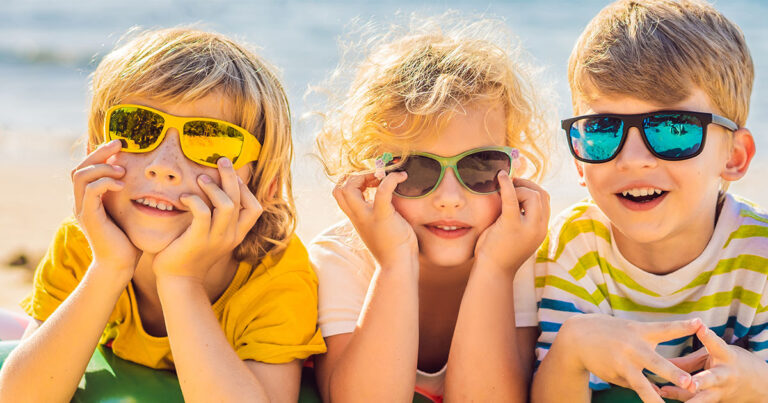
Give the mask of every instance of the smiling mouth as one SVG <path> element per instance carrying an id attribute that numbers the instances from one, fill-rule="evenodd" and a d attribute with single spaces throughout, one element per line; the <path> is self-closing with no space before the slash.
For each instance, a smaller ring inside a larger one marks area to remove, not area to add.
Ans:
<path id="1" fill-rule="evenodd" d="M 656 188 L 635 188 L 626 190 L 615 194 L 619 197 L 636 203 L 646 203 L 651 202 L 667 194 L 669 192 Z"/>
<path id="2" fill-rule="evenodd" d="M 178 211 L 173 205 L 160 201 L 155 200 L 150 198 L 137 198 L 139 199 L 133 200 L 133 202 L 143 206 L 153 208 L 162 211 Z"/>

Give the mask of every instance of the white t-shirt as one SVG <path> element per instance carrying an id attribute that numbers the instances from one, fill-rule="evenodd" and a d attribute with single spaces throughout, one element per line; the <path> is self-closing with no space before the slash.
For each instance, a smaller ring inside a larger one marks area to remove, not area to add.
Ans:
<path id="1" fill-rule="evenodd" d="M 316 237 L 311 243 L 308 249 L 311 261 L 319 280 L 318 325 L 324 337 L 354 332 L 376 268 L 376 262 L 357 234 L 350 222 L 345 220 L 333 226 Z M 517 273 L 514 282 L 515 320 L 517 327 L 526 327 L 537 326 L 537 320 L 533 273 L 533 259 L 530 259 Z M 436 373 L 427 373 L 417 370 L 416 389 L 432 395 L 443 396 L 446 366 Z"/>

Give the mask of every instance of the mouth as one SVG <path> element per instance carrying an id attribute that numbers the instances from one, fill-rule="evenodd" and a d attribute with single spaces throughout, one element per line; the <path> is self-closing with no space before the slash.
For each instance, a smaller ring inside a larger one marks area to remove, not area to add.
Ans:
<path id="1" fill-rule="evenodd" d="M 158 215 L 165 216 L 181 214 L 185 210 L 181 210 L 170 201 L 151 197 L 140 197 L 132 200 L 133 203 L 139 210 L 152 215 Z"/>
<path id="2" fill-rule="evenodd" d="M 464 236 L 471 230 L 472 226 L 459 222 L 436 222 L 434 223 L 426 224 L 425 228 L 433 234 L 441 238 L 450 239 L 458 238 Z"/>
<path id="3" fill-rule="evenodd" d="M 669 191 L 654 187 L 636 187 L 634 188 L 629 188 L 615 194 L 619 199 L 622 205 L 631 210 L 636 211 L 645 211 L 653 209 L 663 201 L 669 193 Z"/>

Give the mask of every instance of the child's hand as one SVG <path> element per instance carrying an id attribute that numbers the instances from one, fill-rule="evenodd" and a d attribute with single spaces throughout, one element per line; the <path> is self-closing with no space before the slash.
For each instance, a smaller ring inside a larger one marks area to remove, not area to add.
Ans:
<path id="1" fill-rule="evenodd" d="M 738 346 L 729 345 L 710 329 L 703 326 L 697 331 L 697 335 L 706 349 L 702 349 L 697 353 L 706 359 L 695 360 L 701 365 L 685 369 L 690 372 L 701 369 L 705 370 L 693 376 L 690 384 L 686 389 L 670 386 L 661 387 L 661 395 L 668 398 L 672 398 L 684 401 L 701 403 L 708 402 L 763 402 L 768 401 L 768 391 L 765 387 L 765 382 L 768 377 L 768 364 L 750 352 Z"/>
<path id="2" fill-rule="evenodd" d="M 636 322 L 606 315 L 586 314 L 572 317 L 565 322 L 558 334 L 555 343 L 562 342 L 563 346 L 573 357 L 572 366 L 579 370 L 588 371 L 607 382 L 634 390 L 644 402 L 661 402 L 658 388 L 648 380 L 642 370 L 646 369 L 682 388 L 687 388 L 691 383 L 691 375 L 657 353 L 655 348 L 659 343 L 690 335 L 696 332 L 702 325 L 700 319 L 670 322 Z"/>
<path id="3" fill-rule="evenodd" d="M 418 257 L 418 242 L 412 227 L 394 208 L 392 200 L 394 190 L 398 184 L 406 180 L 407 176 L 406 172 L 388 173 L 378 186 L 373 202 L 365 200 L 363 193 L 366 189 L 375 186 L 377 180 L 373 174 L 351 176 L 344 181 L 341 181 L 333 191 L 333 195 L 341 209 L 349 218 L 363 241 L 381 266 L 388 267 L 393 267 Z"/>
<path id="4" fill-rule="evenodd" d="M 516 271 L 536 250 L 546 236 L 547 226 L 550 213 L 549 196 L 546 191 L 533 182 L 520 178 L 510 179 L 508 175 L 501 172 L 497 175 L 499 181 L 502 210 L 499 218 L 480 235 L 475 252 L 476 259 L 485 259 L 503 270 L 511 270 Z"/>
<path id="5" fill-rule="evenodd" d="M 133 275 L 140 252 L 131 242 L 122 229 L 117 226 L 107 213 L 102 202 L 102 196 L 109 191 L 118 191 L 124 188 L 124 184 L 116 178 L 124 177 L 125 171 L 123 167 L 106 163 L 107 159 L 120 151 L 120 141 L 113 141 L 102 145 L 86 157 L 76 168 L 71 171 L 71 178 L 73 183 L 75 204 L 74 213 L 81 227 L 87 238 L 93 254 L 93 265 L 111 267 L 125 274 L 127 283 Z"/>
<path id="6" fill-rule="evenodd" d="M 180 202 L 187 207 L 193 216 L 192 223 L 180 236 L 155 256 L 152 266 L 158 280 L 165 277 L 181 277 L 194 280 L 202 283 L 210 267 L 220 260 L 227 258 L 242 241 L 261 215 L 263 208 L 254 195 L 236 174 L 230 162 L 225 158 L 220 158 L 217 162 L 222 184 L 221 189 L 208 175 L 199 175 L 198 180 L 199 186 L 211 201 L 213 208 L 213 212 L 199 196 L 185 194 L 180 197 Z"/>

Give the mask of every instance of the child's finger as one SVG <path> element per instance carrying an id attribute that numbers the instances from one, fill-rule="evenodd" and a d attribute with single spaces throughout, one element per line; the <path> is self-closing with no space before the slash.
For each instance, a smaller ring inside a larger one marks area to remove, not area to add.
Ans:
<path id="1" fill-rule="evenodd" d="M 76 211 L 79 211 L 79 208 L 86 186 L 100 178 L 104 177 L 108 177 L 116 179 L 125 175 L 125 169 L 121 167 L 107 164 L 98 164 L 87 166 L 72 173 L 72 178 L 74 190 Z"/>
<path id="2" fill-rule="evenodd" d="M 673 358 L 669 359 L 670 362 L 685 371 L 691 373 L 701 369 L 703 369 L 709 355 L 704 347 L 690 354 L 681 357 Z"/>
<path id="3" fill-rule="evenodd" d="M 348 216 L 351 214 L 357 217 L 363 216 L 369 208 L 368 204 L 365 200 L 363 194 L 365 179 L 365 175 L 351 175 L 340 188 L 340 194 L 346 204 Z"/>
<path id="4" fill-rule="evenodd" d="M 228 196 L 235 206 L 240 206 L 240 190 L 238 177 L 234 169 L 233 169 L 231 161 L 226 156 L 218 159 L 217 163 L 218 169 L 221 179 L 221 188 Z"/>
<path id="5" fill-rule="evenodd" d="M 499 183 L 499 191 L 501 199 L 501 203 L 502 207 L 501 216 L 513 222 L 519 222 L 520 220 L 521 209 L 519 196 L 514 186 L 513 182 L 505 172 L 501 171 L 497 173 L 497 179 Z"/>
<path id="6" fill-rule="evenodd" d="M 108 191 L 119 191 L 124 187 L 124 183 L 112 178 L 104 177 L 90 183 L 86 186 L 83 194 L 82 207 L 83 208 L 75 210 L 78 215 L 82 212 L 93 212 L 98 211 L 103 208 L 101 196 Z"/>
<path id="7" fill-rule="evenodd" d="M 729 374 L 727 367 L 721 366 L 716 366 L 700 372 L 693 376 L 692 379 L 691 387 L 689 391 L 696 393 L 715 387 L 728 382 Z"/>
<path id="8" fill-rule="evenodd" d="M 690 399 L 695 395 L 687 390 L 676 386 L 667 385 L 661 388 L 661 397 L 668 399 L 673 399 L 685 402 Z"/>
<path id="9" fill-rule="evenodd" d="M 652 352 L 645 360 L 642 364 L 644 368 L 648 369 L 657 375 L 665 379 L 682 388 L 687 388 L 691 382 L 691 376 L 688 372 L 684 371 L 673 364 L 668 360 L 655 352 Z"/>
<path id="10" fill-rule="evenodd" d="M 631 389 L 632 389 L 636 392 L 643 402 L 648 403 L 664 403 L 663 400 L 654 389 L 649 380 L 640 372 L 634 372 L 631 374 L 627 374 L 626 379 Z"/>
<path id="11" fill-rule="evenodd" d="M 192 238 L 203 239 L 207 238 L 210 229 L 211 221 L 211 211 L 203 200 L 198 196 L 189 194 L 185 194 L 180 197 L 180 201 L 184 206 L 188 208 L 193 217 L 191 224 L 185 233 L 188 233 Z"/>
<path id="12" fill-rule="evenodd" d="M 706 349 L 710 356 L 725 360 L 729 358 L 731 353 L 726 342 L 718 336 L 710 329 L 705 326 L 701 326 L 696 333 L 699 339 Z"/>
<path id="13" fill-rule="evenodd" d="M 199 175 L 198 182 L 201 188 L 208 197 L 213 207 L 211 230 L 211 232 L 217 236 L 222 237 L 228 233 L 230 228 L 233 228 L 237 221 L 237 212 L 239 212 L 239 201 L 236 206 L 231 198 L 207 175 Z"/>
<path id="14" fill-rule="evenodd" d="M 238 243 L 242 241 L 257 221 L 263 212 L 263 207 L 247 186 L 241 182 L 240 186 L 241 202 L 242 208 L 239 215 L 237 226 L 237 239 Z"/>
<path id="15" fill-rule="evenodd" d="M 71 176 L 73 177 L 75 172 L 80 169 L 87 166 L 105 162 L 110 157 L 118 153 L 121 148 L 121 142 L 118 140 L 114 140 L 103 144 L 91 153 L 77 166 L 71 171 Z"/>
<path id="16" fill-rule="evenodd" d="M 389 173 L 381 182 L 376 192 L 373 205 L 374 214 L 379 217 L 387 217 L 394 209 L 392 202 L 393 194 L 397 185 L 407 180 L 407 173 L 403 172 Z"/>
<path id="17" fill-rule="evenodd" d="M 648 341 L 657 344 L 661 342 L 667 341 L 694 334 L 702 324 L 699 318 L 692 319 L 666 322 L 655 322 L 637 323 L 641 330 L 641 336 Z"/>

